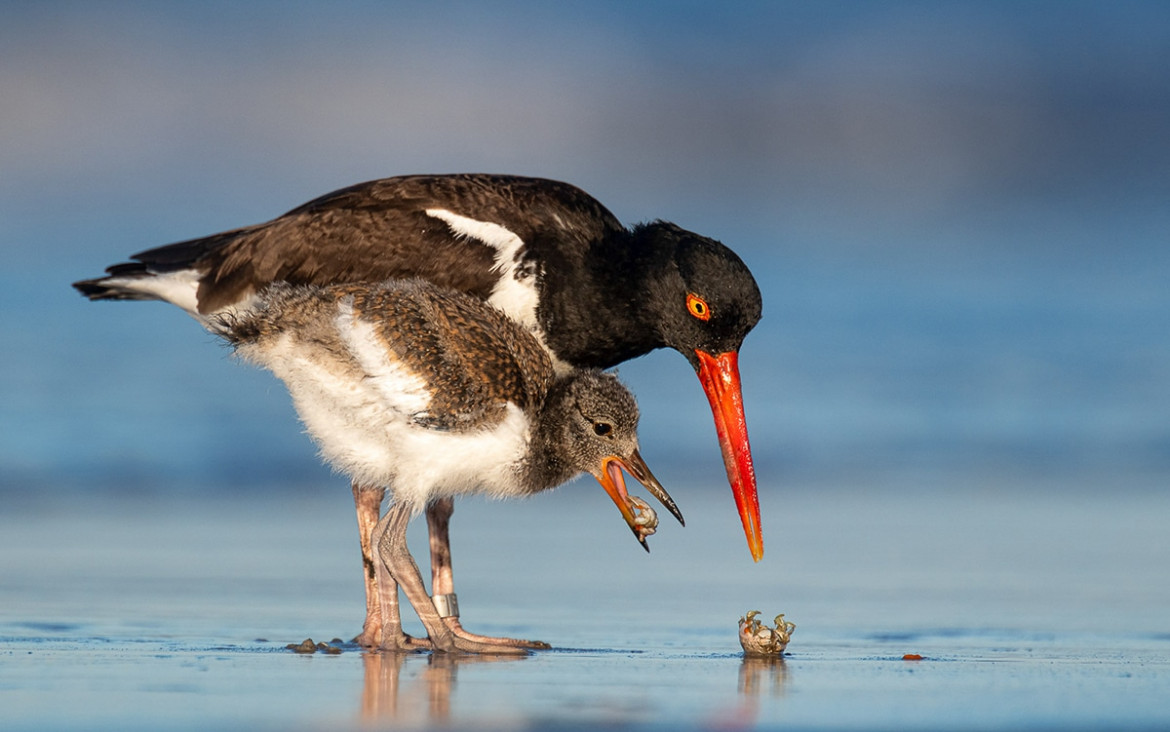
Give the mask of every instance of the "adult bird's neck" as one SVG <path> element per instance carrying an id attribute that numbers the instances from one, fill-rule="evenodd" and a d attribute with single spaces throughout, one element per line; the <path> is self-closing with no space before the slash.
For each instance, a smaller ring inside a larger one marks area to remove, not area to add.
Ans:
<path id="1" fill-rule="evenodd" d="M 590 245 L 588 251 L 567 255 L 558 265 L 545 270 L 543 283 L 544 293 L 538 317 L 547 345 L 560 360 L 578 367 L 608 368 L 666 345 L 660 330 L 661 314 L 660 293 L 654 284 L 663 278 L 673 259 L 669 244 L 658 241 L 652 234 L 652 225 L 632 231 L 622 231 Z"/>

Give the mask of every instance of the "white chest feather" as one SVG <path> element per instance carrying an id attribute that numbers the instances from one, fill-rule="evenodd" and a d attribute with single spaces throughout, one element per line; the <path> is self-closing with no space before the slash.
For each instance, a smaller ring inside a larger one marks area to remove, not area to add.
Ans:
<path id="1" fill-rule="evenodd" d="M 239 354 L 267 368 L 285 382 L 308 432 L 320 446 L 322 456 L 336 469 L 361 484 L 389 486 L 396 501 L 411 503 L 419 511 L 432 499 L 443 496 L 478 492 L 500 497 L 522 493 L 519 470 L 530 440 L 529 422 L 523 411 L 509 402 L 503 421 L 474 432 L 443 432 L 419 424 L 418 419 L 426 415 L 432 397 L 425 380 L 394 357 L 369 323 L 355 317 L 350 303 L 341 302 L 334 322 L 340 342 L 349 358 L 338 358 L 337 352 L 287 333 L 260 344 L 243 345 Z"/>

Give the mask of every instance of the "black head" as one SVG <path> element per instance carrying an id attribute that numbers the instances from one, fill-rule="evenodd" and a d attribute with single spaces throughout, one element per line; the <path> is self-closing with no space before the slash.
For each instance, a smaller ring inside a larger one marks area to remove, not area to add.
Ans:
<path id="1" fill-rule="evenodd" d="M 722 244 L 662 221 L 635 230 L 635 236 L 644 237 L 661 251 L 670 252 L 663 269 L 651 278 L 650 293 L 663 344 L 680 351 L 694 367 L 710 403 L 728 476 L 754 560 L 762 558 L 763 548 L 756 482 L 747 430 L 738 365 L 738 352 L 745 336 L 761 318 L 762 301 L 758 285 L 740 258 Z"/>
<path id="2" fill-rule="evenodd" d="M 740 258 L 722 243 L 665 222 L 657 222 L 637 228 L 634 236 L 652 239 L 656 245 L 674 253 L 666 259 L 665 269 L 652 278 L 650 288 L 663 343 L 682 353 L 697 371 L 699 364 L 698 350 L 714 355 L 738 351 L 746 335 L 760 320 L 762 308 L 762 298 L 754 277 Z"/>

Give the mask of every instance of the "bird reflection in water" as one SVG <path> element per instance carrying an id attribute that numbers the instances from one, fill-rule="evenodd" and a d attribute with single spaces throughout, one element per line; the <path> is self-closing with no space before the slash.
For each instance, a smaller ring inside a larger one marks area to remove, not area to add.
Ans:
<path id="1" fill-rule="evenodd" d="M 392 722 L 397 726 L 410 726 L 444 724 L 450 720 L 451 699 L 455 689 L 457 668 L 462 664 L 501 663 L 522 661 L 523 656 L 507 656 L 452 654 L 363 653 L 364 683 L 360 708 L 360 720 L 366 723 L 380 723 Z"/>

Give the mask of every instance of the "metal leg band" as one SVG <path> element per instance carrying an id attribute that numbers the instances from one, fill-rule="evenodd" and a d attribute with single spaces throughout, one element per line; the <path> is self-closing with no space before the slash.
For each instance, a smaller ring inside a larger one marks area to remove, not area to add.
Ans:
<path id="1" fill-rule="evenodd" d="M 432 596 L 432 601 L 440 618 L 454 617 L 459 618 L 459 611 L 456 593 L 451 593 Z"/>

